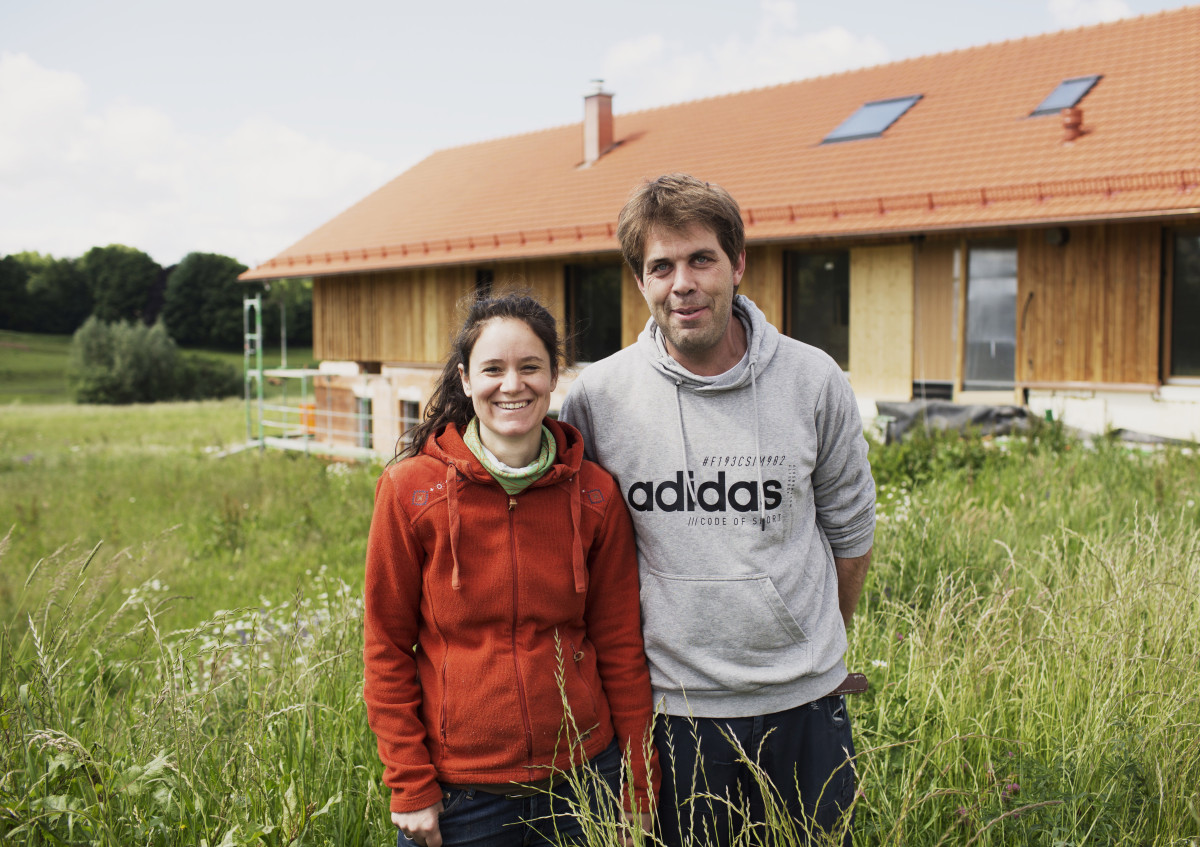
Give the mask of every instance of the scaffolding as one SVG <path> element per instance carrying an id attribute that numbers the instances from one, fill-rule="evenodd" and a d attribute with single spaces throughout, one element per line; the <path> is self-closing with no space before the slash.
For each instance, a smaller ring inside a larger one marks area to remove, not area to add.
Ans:
<path id="1" fill-rule="evenodd" d="M 287 366 L 286 323 L 281 319 L 281 360 L 278 368 L 264 368 L 261 294 L 244 298 L 244 386 L 247 446 L 298 451 L 308 454 L 354 460 L 391 458 L 401 436 L 419 422 L 420 397 L 412 392 L 399 392 L 384 375 L 341 372 L 335 369 Z"/>

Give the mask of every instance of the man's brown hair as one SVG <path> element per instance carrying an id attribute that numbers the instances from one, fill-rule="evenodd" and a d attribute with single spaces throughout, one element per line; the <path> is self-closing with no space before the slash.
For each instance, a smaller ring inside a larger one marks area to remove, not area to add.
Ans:
<path id="1" fill-rule="evenodd" d="M 672 173 L 644 183 L 634 191 L 618 216 L 617 234 L 623 256 L 637 279 L 642 280 L 645 245 L 651 229 L 655 226 L 680 233 L 695 224 L 701 224 L 713 232 L 732 265 L 736 266 L 745 244 L 744 227 L 738 204 L 731 195 L 717 184 L 705 182 L 686 174 Z"/>

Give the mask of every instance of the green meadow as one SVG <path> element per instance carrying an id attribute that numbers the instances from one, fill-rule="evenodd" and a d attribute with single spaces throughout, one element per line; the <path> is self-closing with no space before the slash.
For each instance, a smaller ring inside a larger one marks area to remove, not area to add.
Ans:
<path id="1" fill-rule="evenodd" d="M 241 401 L 103 408 L 14 402 L 5 369 L 6 399 L 0 409 L 0 762 L 0 843 L 40 845 L 392 845 L 396 839 L 361 698 L 361 574 L 377 465 L 356 465 L 279 452 L 225 452 L 245 436 Z M 879 485 L 879 525 L 873 566 L 851 636 L 850 666 L 869 675 L 871 691 L 851 698 L 859 783 L 853 843 L 864 845 L 1195 845 L 1200 837 L 1200 456 L 1186 449 L 1140 450 L 1103 438 L 1085 445 L 1049 424 L 1011 440 L 925 436 L 871 453 Z M 781 824 L 769 832 L 739 832 L 739 844 L 801 844 L 800 835 Z M 589 821 L 589 844 L 617 844 L 611 821 Z M 30 357 L 28 384 L 54 385 Z"/>

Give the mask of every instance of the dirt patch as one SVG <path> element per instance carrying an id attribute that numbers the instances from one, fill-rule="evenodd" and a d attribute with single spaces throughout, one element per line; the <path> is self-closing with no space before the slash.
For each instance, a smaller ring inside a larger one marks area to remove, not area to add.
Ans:
<path id="1" fill-rule="evenodd" d="M 26 344 L 18 342 L 6 341 L 0 341 L 0 348 L 4 348 L 29 351 L 31 348 Z"/>

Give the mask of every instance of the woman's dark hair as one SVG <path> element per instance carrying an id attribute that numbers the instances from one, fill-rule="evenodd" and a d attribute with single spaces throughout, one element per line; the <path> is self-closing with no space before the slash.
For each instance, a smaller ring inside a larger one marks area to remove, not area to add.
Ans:
<path id="1" fill-rule="evenodd" d="M 495 319 L 515 319 L 523 321 L 544 345 L 549 357 L 552 376 L 557 377 L 562 350 L 556 323 L 548 309 L 527 290 L 510 290 L 497 292 L 477 292 L 460 302 L 459 309 L 465 312 L 465 317 L 453 342 L 443 370 L 427 405 L 421 422 L 401 436 L 394 461 L 418 454 L 429 436 L 438 432 L 447 424 L 453 422 L 461 429 L 466 426 L 474 415 L 473 403 L 462 389 L 459 365 L 469 372 L 470 355 L 486 324 Z"/>

